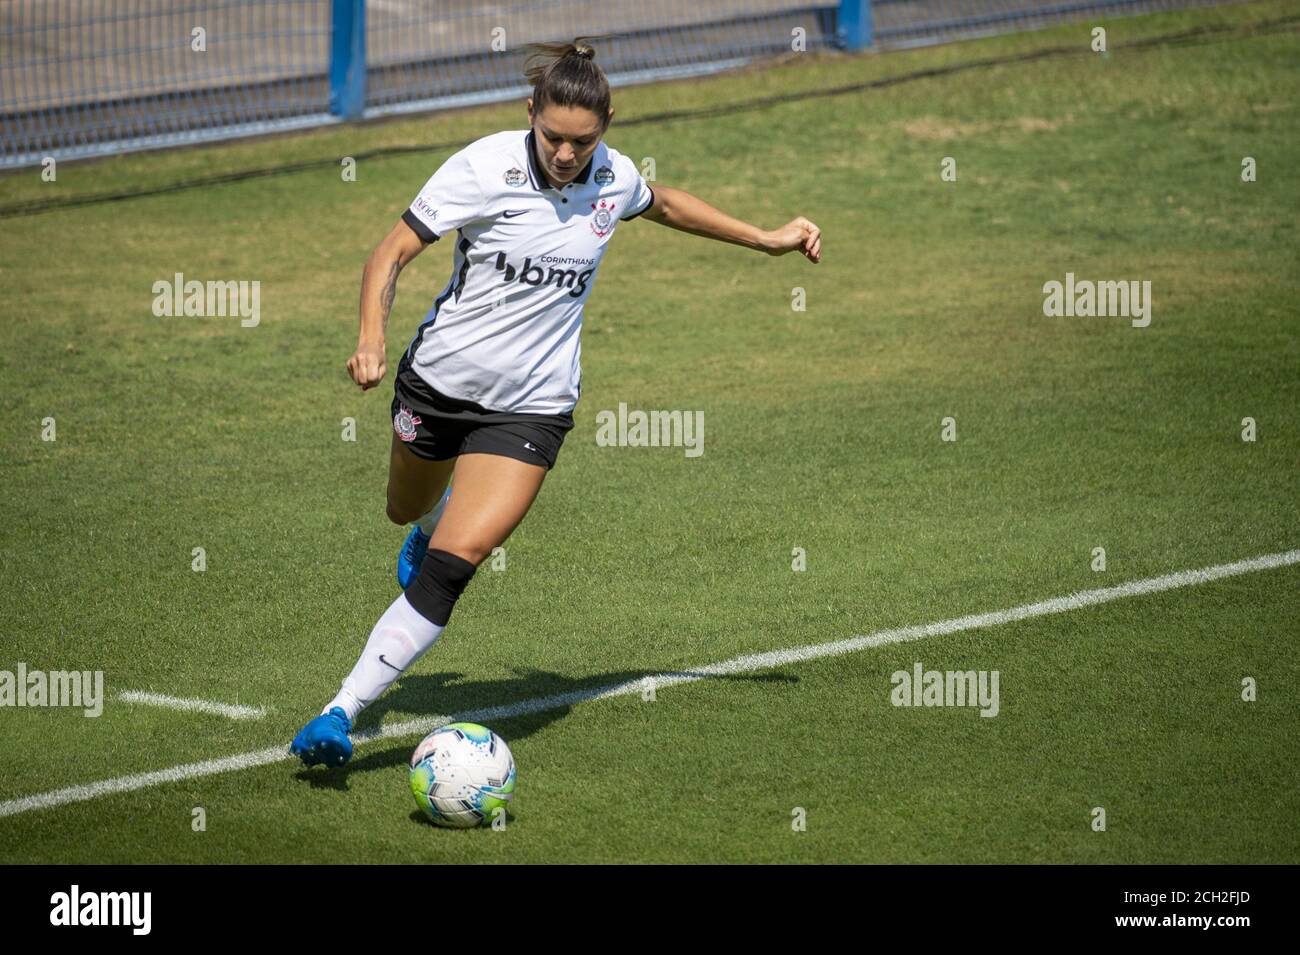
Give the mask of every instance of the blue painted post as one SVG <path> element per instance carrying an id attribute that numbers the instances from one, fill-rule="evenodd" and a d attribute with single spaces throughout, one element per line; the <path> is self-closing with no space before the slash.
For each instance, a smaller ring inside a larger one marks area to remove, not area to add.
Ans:
<path id="1" fill-rule="evenodd" d="M 871 0 L 840 0 L 836 30 L 836 38 L 838 45 L 849 51 L 858 51 L 870 47 L 873 42 L 873 16 Z"/>
<path id="2" fill-rule="evenodd" d="M 365 107 L 366 83 L 365 0 L 332 0 L 332 30 L 329 78 L 329 108 L 331 113 L 347 119 L 361 118 Z"/>

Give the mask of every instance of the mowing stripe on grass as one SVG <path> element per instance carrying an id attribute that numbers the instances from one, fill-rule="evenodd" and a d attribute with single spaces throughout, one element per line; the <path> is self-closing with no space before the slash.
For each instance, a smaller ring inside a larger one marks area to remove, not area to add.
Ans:
<path id="1" fill-rule="evenodd" d="M 221 716 L 237 720 L 261 719 L 266 713 L 265 708 L 228 704 L 224 704 L 198 699 L 189 699 L 142 691 L 123 691 L 118 698 L 124 702 L 164 707 L 180 710 Z"/>
<path id="2" fill-rule="evenodd" d="M 850 653 L 863 649 L 987 627 L 1084 608 L 1123 599 L 1212 582 L 1216 580 L 1300 563 L 1299 549 L 1077 593 L 1002 610 L 883 631 L 832 642 L 742 656 L 681 672 L 668 672 L 616 684 L 546 696 L 462 713 L 455 716 L 430 716 L 355 734 L 355 744 L 426 734 L 448 722 L 461 721 L 485 723 L 638 692 L 651 680 L 655 688 Z M 256 751 L 86 784 L 0 802 L 0 818 L 189 779 L 266 765 L 291 758 L 284 745 Z"/>

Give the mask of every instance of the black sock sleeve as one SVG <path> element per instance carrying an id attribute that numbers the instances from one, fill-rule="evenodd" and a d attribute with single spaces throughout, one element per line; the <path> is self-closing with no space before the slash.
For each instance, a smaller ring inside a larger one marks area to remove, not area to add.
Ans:
<path id="1" fill-rule="evenodd" d="M 454 606 L 476 571 L 476 565 L 452 553 L 436 549 L 429 549 L 426 553 L 419 574 L 405 591 L 407 599 L 418 612 L 435 625 L 446 626 Z"/>

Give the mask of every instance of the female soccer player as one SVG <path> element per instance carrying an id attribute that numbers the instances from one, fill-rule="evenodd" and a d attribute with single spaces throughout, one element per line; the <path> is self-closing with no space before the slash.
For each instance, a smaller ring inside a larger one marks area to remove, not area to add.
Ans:
<path id="1" fill-rule="evenodd" d="M 396 374 L 387 505 L 388 518 L 400 525 L 415 522 L 397 559 L 401 593 L 376 623 L 357 663 L 333 700 L 295 736 L 290 748 L 305 764 L 343 765 L 352 755 L 349 733 L 360 710 L 377 698 L 441 636 L 458 598 L 481 563 L 523 520 L 571 427 L 581 384 L 579 336 L 583 307 L 616 224 L 641 216 L 679 230 L 779 255 L 798 249 L 813 263 L 820 261 L 820 230 L 803 216 L 771 232 L 731 217 L 682 190 L 646 184 L 633 161 L 602 142 L 613 115 L 610 88 L 590 45 L 537 44 L 531 48 L 550 62 L 525 68 L 534 93 L 527 102 L 529 130 L 490 134 L 454 154 L 439 168 L 367 261 L 362 280 L 359 345 L 346 365 L 353 381 L 364 390 L 379 385 L 386 372 L 385 333 L 400 271 L 428 245 L 455 232 L 452 275 L 403 355 Z"/>

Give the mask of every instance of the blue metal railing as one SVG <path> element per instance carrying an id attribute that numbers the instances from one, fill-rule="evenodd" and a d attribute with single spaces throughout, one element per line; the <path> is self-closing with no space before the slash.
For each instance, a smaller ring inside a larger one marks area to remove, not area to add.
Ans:
<path id="1" fill-rule="evenodd" d="M 486 6 L 471 0 L 0 0 L 0 167 L 34 165 L 46 157 L 76 158 L 310 126 L 368 116 L 501 100 L 526 95 L 519 49 L 526 42 L 596 35 L 597 60 L 615 85 L 718 71 L 766 57 L 798 51 L 855 50 L 933 42 L 992 32 L 1032 28 L 1068 19 L 1191 6 L 1216 0 L 644 0 L 543 0 Z"/>

